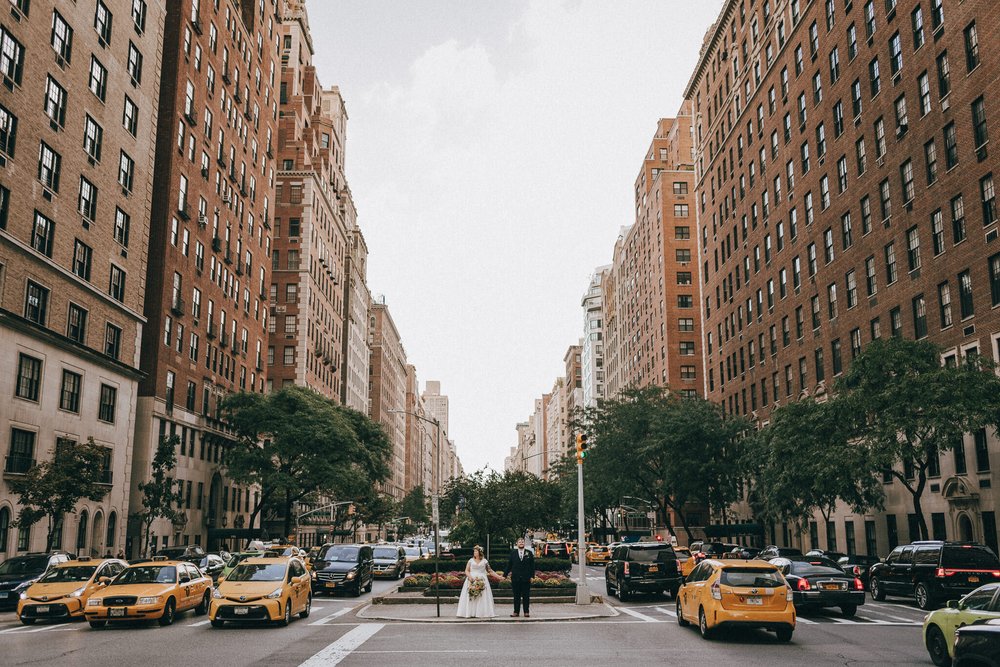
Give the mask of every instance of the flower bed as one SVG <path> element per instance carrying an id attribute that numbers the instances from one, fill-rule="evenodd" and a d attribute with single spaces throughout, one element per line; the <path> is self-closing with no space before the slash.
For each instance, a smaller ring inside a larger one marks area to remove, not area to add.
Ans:
<path id="1" fill-rule="evenodd" d="M 436 580 L 433 574 L 417 574 L 406 577 L 399 591 L 404 592 L 411 592 L 434 589 L 435 580 L 442 591 L 450 590 L 459 591 L 463 587 L 465 579 L 465 572 L 457 571 L 439 573 Z M 531 581 L 532 590 L 570 589 L 575 588 L 576 584 L 562 573 L 552 572 L 536 572 L 536 576 Z M 495 590 L 508 590 L 512 587 L 510 580 L 505 578 L 489 576 L 490 586 Z"/>
<path id="2" fill-rule="evenodd" d="M 570 570 L 571 564 L 568 559 L 552 558 L 535 558 L 535 573 L 550 572 L 566 572 Z M 409 573 L 414 575 L 434 572 L 435 564 L 435 559 L 422 559 L 409 563 Z M 458 563 L 453 560 L 437 560 L 439 571 L 452 571 Z M 495 563 L 500 567 L 506 567 L 506 560 Z"/>

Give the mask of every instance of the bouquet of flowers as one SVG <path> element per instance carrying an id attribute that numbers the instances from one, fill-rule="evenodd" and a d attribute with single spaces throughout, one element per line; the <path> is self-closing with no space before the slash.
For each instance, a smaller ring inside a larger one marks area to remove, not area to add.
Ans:
<path id="1" fill-rule="evenodd" d="M 485 588 L 485 581 L 480 578 L 470 579 L 468 593 L 470 598 L 473 599 L 479 598 L 482 594 Z"/>

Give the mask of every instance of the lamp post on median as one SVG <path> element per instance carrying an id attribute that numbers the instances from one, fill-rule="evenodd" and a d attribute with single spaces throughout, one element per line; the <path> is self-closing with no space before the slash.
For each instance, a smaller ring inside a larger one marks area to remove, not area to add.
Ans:
<path id="1" fill-rule="evenodd" d="M 391 414 L 404 414 L 434 425 L 436 429 L 436 435 L 434 463 L 435 470 L 432 479 L 433 483 L 432 496 L 432 521 L 434 529 L 434 543 L 435 547 L 434 572 L 436 607 L 436 614 L 439 618 L 441 614 L 440 604 L 439 557 L 439 497 L 440 475 L 440 452 L 441 430 L 440 422 L 437 418 L 431 419 L 407 410 L 387 410 Z"/>

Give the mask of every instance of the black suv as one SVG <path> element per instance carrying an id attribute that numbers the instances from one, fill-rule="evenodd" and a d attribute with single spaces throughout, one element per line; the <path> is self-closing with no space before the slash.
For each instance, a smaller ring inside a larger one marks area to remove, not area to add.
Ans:
<path id="1" fill-rule="evenodd" d="M 332 593 L 342 590 L 349 592 L 356 597 L 360 596 L 362 591 L 368 592 L 372 591 L 374 576 L 374 563 L 373 550 L 370 545 L 348 544 L 328 544 L 323 546 L 313 562 L 313 594 Z"/>
<path id="2" fill-rule="evenodd" d="M 70 560 L 71 556 L 66 552 L 58 552 L 45 553 L 29 553 L 12 557 L 0 563 L 0 610 L 7 610 L 16 608 L 20 598 L 20 594 L 40 578 L 53 566 Z"/>
<path id="3" fill-rule="evenodd" d="M 932 609 L 942 601 L 956 599 L 986 583 L 1000 581 L 1000 560 L 988 547 L 975 543 L 936 541 L 919 541 L 908 545 L 896 547 L 883 562 L 872 565 L 869 572 L 869 589 L 874 600 L 882 601 L 888 595 L 913 597 L 920 608 L 924 610 Z"/>
<path id="4" fill-rule="evenodd" d="M 764 548 L 757 556 L 758 559 L 767 560 L 780 557 L 785 558 L 803 555 L 800 549 L 791 547 L 779 547 L 775 545 L 769 545 Z"/>
<path id="5" fill-rule="evenodd" d="M 614 593 L 623 602 L 629 600 L 633 592 L 664 592 L 676 596 L 682 582 L 682 578 L 679 571 L 677 557 L 670 544 L 653 542 L 622 544 L 613 549 L 610 560 L 605 571 L 606 591 L 609 596 Z"/>

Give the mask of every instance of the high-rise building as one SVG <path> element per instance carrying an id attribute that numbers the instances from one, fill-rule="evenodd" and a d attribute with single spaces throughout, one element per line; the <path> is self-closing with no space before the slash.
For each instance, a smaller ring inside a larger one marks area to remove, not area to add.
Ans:
<path id="1" fill-rule="evenodd" d="M 604 315 L 602 282 L 610 269 L 610 264 L 595 269 L 581 304 L 584 311 L 584 336 L 582 346 L 582 403 L 584 407 L 594 407 L 598 400 L 605 398 L 604 335 Z"/>
<path id="2" fill-rule="evenodd" d="M 371 363 L 369 415 L 372 420 L 381 423 L 392 445 L 392 454 L 389 465 L 391 475 L 382 485 L 382 491 L 401 501 L 405 491 L 406 467 L 407 417 L 405 413 L 407 388 L 407 361 L 400 335 L 383 297 L 379 297 L 372 303 L 369 325 L 369 337 L 371 353 Z"/>
<path id="3" fill-rule="evenodd" d="M 340 403 L 342 397 L 344 348 L 345 258 L 349 252 L 345 211 L 354 204 L 346 194 L 344 167 L 347 116 L 338 89 L 323 90 L 312 62 L 314 49 L 304 2 L 287 0 L 280 31 L 281 49 L 280 111 L 277 142 L 277 193 L 272 231 L 272 275 L 269 298 L 273 328 L 268 342 L 268 387 L 278 388 L 291 383 L 307 386 Z"/>
<path id="4" fill-rule="evenodd" d="M 823 396 L 870 340 L 889 336 L 928 339 L 942 346 L 945 364 L 976 354 L 1000 359 L 1000 250 L 994 172 L 1000 172 L 997 153 L 989 149 L 990 101 L 1000 85 L 1000 67 L 980 45 L 1000 30 L 1000 17 L 991 3 L 908 0 L 809 3 L 796 0 L 750 4 L 729 0 L 705 38 L 699 62 L 686 91 L 695 116 L 699 262 L 703 270 L 707 393 L 730 413 L 748 415 L 765 424 L 772 408 L 806 396 Z M 996 549 L 1000 448 L 992 431 L 966 435 L 963 447 L 942 457 L 921 500 L 935 538 L 982 541 Z M 910 493 L 887 477 L 885 511 L 858 517 L 844 506 L 800 539 L 804 544 L 849 552 L 862 543 L 866 554 L 883 555 L 897 544 L 916 538 Z"/>
<path id="5" fill-rule="evenodd" d="M 610 358 L 614 365 L 608 395 L 613 395 L 628 387 L 667 386 L 684 395 L 702 394 L 700 318 L 698 312 L 700 280 L 696 253 L 693 167 L 690 104 L 685 101 L 676 118 L 661 119 L 635 182 L 635 222 L 616 243 L 609 286 L 615 290 L 614 299 L 605 303 L 605 311 L 615 308 L 612 319 L 614 338 L 606 341 L 605 352 L 612 342 L 616 347 Z"/>
<path id="6" fill-rule="evenodd" d="M 357 226 L 353 204 L 346 207 L 348 232 L 348 250 L 345 257 L 344 310 L 344 331 L 342 337 L 342 357 L 344 366 L 341 399 L 342 404 L 365 414 L 369 413 L 369 375 L 371 356 L 368 341 L 368 327 L 371 296 L 367 283 L 367 246 L 361 231 Z M 349 189 L 345 196 L 350 199 Z"/>
<path id="7" fill-rule="evenodd" d="M 140 367 L 140 340 L 147 325 L 143 315 L 153 169 L 165 3 L 161 0 L 107 0 L 97 3 L 11 2 L 0 20 L 0 199 L 0 423 L 0 447 L 4 479 L 17 479 L 35 464 L 52 458 L 57 448 L 92 439 L 106 451 L 102 472 L 108 494 L 98 502 L 84 500 L 55 527 L 55 547 L 93 556 L 124 547 Z M 6 483 L 0 486 L 0 557 L 46 548 L 47 521 L 15 530 L 10 527 L 19 509 Z"/>
<path id="8" fill-rule="evenodd" d="M 562 442 L 564 455 L 575 453 L 575 435 L 569 424 L 576 415 L 577 411 L 584 407 L 583 396 L 583 373 L 582 358 L 584 342 L 582 338 L 578 344 L 569 346 L 564 356 L 565 372 L 563 388 L 561 426 L 563 430 Z"/>
<path id="9" fill-rule="evenodd" d="M 441 393 L 441 382 L 428 380 L 425 384 L 425 388 L 422 397 L 426 406 L 430 416 L 439 420 L 443 431 L 449 432 L 449 397 Z"/>
<path id="10" fill-rule="evenodd" d="M 268 327 L 278 323 L 267 315 L 271 265 L 288 268 L 289 257 L 271 253 L 280 63 L 281 21 L 275 0 L 178 0 L 166 3 L 150 233 L 141 366 L 144 376 L 139 386 L 132 476 L 131 513 L 141 510 L 137 484 L 147 480 L 155 448 L 164 437 L 178 437 L 178 462 L 173 474 L 184 499 L 182 519 L 173 524 L 159 519 L 152 528 L 158 546 L 193 543 L 216 547 L 247 525 L 256 490 L 231 484 L 223 474 L 224 451 L 233 438 L 221 415 L 220 403 L 232 391 L 264 391 Z M 140 175 L 123 149 L 120 159 L 121 178 L 127 183 Z M 297 333 L 298 321 L 279 323 L 291 334 Z M 130 526 L 130 536 L 138 537 L 138 525 Z"/>
<path id="11" fill-rule="evenodd" d="M 411 364 L 407 364 L 406 420 L 405 473 L 404 492 L 408 492 L 418 486 L 422 486 L 426 495 L 433 491 L 433 481 L 432 477 L 434 448 L 436 443 L 437 433 L 434 425 L 425 420 L 433 419 L 434 415 L 429 411 L 425 400 L 426 392 L 420 394 L 416 368 Z"/>

